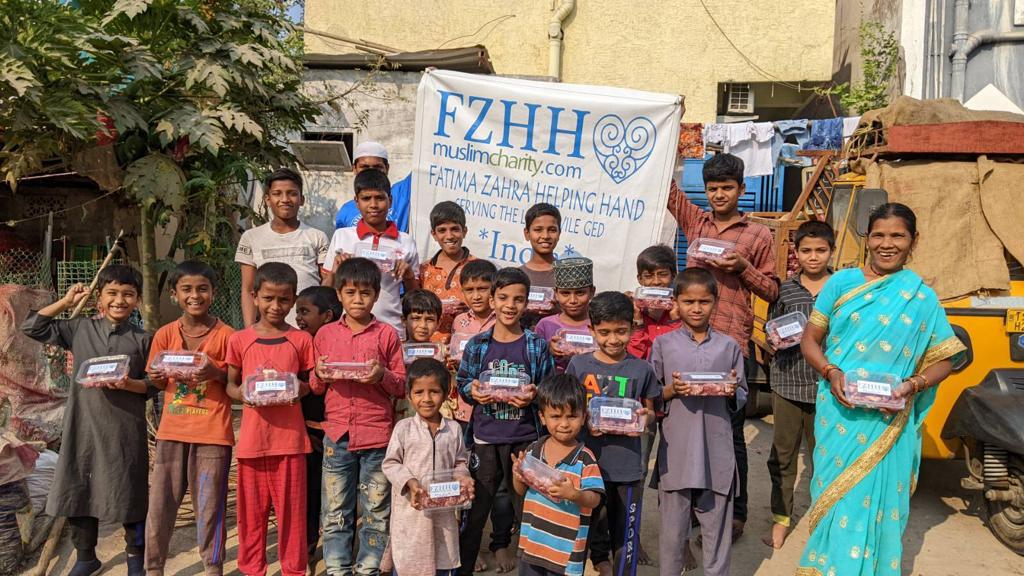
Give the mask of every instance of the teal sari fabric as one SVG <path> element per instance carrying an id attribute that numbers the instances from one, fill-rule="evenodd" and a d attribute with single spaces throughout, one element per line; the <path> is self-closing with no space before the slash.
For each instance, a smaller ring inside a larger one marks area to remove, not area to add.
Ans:
<path id="1" fill-rule="evenodd" d="M 899 575 L 902 558 L 902 535 L 907 523 L 910 496 L 915 488 L 921 453 L 920 427 L 936 396 L 934 387 L 909 399 L 906 409 L 893 416 L 871 409 L 842 407 L 831 395 L 829 382 L 819 380 L 815 429 L 814 476 L 811 483 L 812 506 L 806 517 L 811 534 L 801 557 L 798 576 Z M 810 322 L 826 330 L 825 353 L 829 361 L 848 374 L 888 373 L 902 380 L 965 349 L 953 332 L 936 295 L 915 273 L 905 270 L 867 282 L 860 268 L 834 273 L 818 296 Z"/>

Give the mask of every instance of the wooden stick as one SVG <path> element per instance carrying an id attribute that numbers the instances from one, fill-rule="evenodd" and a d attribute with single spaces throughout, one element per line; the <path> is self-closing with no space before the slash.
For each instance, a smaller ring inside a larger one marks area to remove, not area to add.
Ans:
<path id="1" fill-rule="evenodd" d="M 88 294 L 90 295 L 80 301 L 70 316 L 70 318 L 75 318 L 81 313 L 93 292 L 96 288 L 98 282 L 99 274 L 109 264 L 116 252 L 122 250 L 120 246 L 120 241 L 124 234 L 123 228 L 119 233 L 107 255 L 101 264 L 89 287 Z"/>

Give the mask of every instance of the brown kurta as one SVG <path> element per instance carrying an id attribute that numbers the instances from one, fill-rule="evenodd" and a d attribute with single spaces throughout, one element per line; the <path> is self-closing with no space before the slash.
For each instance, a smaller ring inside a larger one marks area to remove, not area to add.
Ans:
<path id="1" fill-rule="evenodd" d="M 64 413 L 62 442 L 53 485 L 48 496 L 46 512 L 54 516 L 89 516 L 112 522 L 129 523 L 145 520 L 148 501 L 148 453 L 145 411 L 146 395 L 127 391 L 104 388 L 83 388 L 73 380 Z M 130 358 L 129 378 L 143 379 L 152 335 L 126 322 L 116 326 L 107 320 L 80 318 L 69 320 L 57 320 L 32 312 L 21 327 L 26 335 L 40 342 L 57 345 L 74 352 L 74 375 L 82 363 L 94 357 L 125 354 Z"/>
<path id="2" fill-rule="evenodd" d="M 435 576 L 436 570 L 451 570 L 460 566 L 459 547 L 459 528 L 455 512 L 445 513 L 440 511 L 429 515 L 411 507 L 405 486 L 412 477 L 421 480 L 433 470 L 454 469 L 469 477 L 468 454 L 463 443 L 460 428 L 456 421 L 444 417 L 435 437 L 431 435 L 427 423 L 418 415 L 398 421 L 395 427 L 381 468 L 392 485 L 391 496 L 391 532 L 390 550 L 396 573 L 402 576 Z"/>

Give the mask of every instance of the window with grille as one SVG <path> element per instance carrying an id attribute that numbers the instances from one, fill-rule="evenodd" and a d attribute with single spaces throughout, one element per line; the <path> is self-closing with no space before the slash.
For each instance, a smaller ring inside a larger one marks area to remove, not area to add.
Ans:
<path id="1" fill-rule="evenodd" d="M 749 83 L 730 83 L 726 84 L 727 98 L 727 106 L 726 113 L 729 114 L 735 113 L 750 114 L 754 113 L 754 100 L 752 91 Z"/>

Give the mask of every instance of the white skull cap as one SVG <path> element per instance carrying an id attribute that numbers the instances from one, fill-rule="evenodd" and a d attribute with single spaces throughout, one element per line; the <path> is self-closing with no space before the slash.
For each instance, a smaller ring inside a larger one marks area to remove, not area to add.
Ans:
<path id="1" fill-rule="evenodd" d="M 354 161 L 362 157 L 377 157 L 386 160 L 388 159 L 387 149 L 380 143 L 373 141 L 367 141 L 359 144 L 355 149 L 353 153 L 353 161 Z"/>

